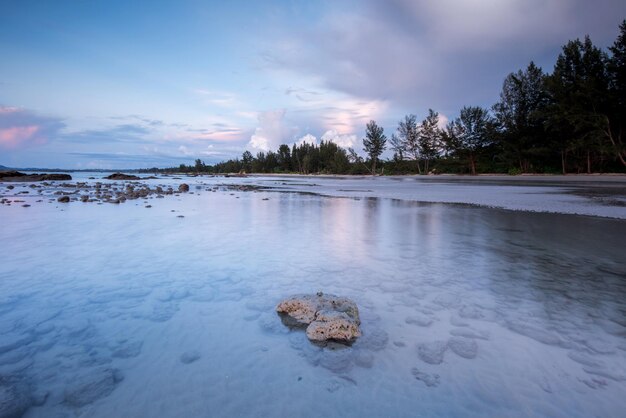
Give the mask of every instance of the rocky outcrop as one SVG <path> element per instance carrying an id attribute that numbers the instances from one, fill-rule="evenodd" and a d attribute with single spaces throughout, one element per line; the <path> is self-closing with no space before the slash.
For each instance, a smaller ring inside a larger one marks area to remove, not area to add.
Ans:
<path id="1" fill-rule="evenodd" d="M 27 174 L 16 171 L 2 171 L 0 174 L 0 181 L 7 182 L 27 182 L 50 181 L 61 181 L 72 180 L 71 176 L 67 174 Z"/>
<path id="2" fill-rule="evenodd" d="M 105 179 L 112 180 L 140 180 L 140 177 L 133 175 L 129 175 L 121 173 L 117 172 L 119 173 L 114 173 L 106 177 L 105 178 Z"/>
<path id="3" fill-rule="evenodd" d="M 279 303 L 276 309 L 285 324 L 294 327 L 306 327 L 306 334 L 309 340 L 318 343 L 324 343 L 328 341 L 335 341 L 345 343 L 351 343 L 357 338 L 361 336 L 361 332 L 359 328 L 360 322 L 358 309 L 355 303 L 349 299 L 319 292 L 314 295 L 296 295 Z"/>

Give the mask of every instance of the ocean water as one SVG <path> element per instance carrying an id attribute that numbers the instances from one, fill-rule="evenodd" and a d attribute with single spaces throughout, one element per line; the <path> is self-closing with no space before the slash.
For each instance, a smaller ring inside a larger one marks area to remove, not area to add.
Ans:
<path id="1" fill-rule="evenodd" d="M 0 409 L 0 415 L 34 417 L 287 417 L 416 417 L 488 416 L 495 417 L 621 417 L 626 409 L 626 221 L 620 219 L 552 213 L 536 213 L 451 203 L 421 203 L 389 181 L 248 179 L 186 178 L 193 193 L 114 204 L 56 203 L 52 189 L 30 196 L 0 184 L 0 197 L 17 196 L 32 206 L 0 206 Z M 319 291 L 348 297 L 358 302 L 364 335 L 351 346 L 331 345 L 323 348 L 311 344 L 302 331 L 285 328 L 273 308 L 289 295 Z M 479 191 L 496 203 L 552 202 L 553 212 L 561 205 L 604 213 L 605 207 L 562 192 L 563 188 L 551 185 L 540 190 L 524 184 L 513 190 L 497 185 L 433 184 L 427 186 L 434 199 L 455 195 L 454 201 L 473 203 Z M 213 185 L 244 182 L 276 187 L 281 190 L 239 191 Z M 156 184 L 179 184 L 183 179 L 151 180 Z M 609 208 L 620 218 L 624 207 Z"/>

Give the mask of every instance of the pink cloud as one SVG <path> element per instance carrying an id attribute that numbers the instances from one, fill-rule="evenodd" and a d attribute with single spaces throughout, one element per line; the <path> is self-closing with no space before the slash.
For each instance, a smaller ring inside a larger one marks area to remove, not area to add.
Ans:
<path id="1" fill-rule="evenodd" d="M 0 146 L 9 149 L 15 149 L 25 142 L 30 142 L 35 136 L 35 142 L 41 143 L 45 143 L 45 138 L 36 138 L 35 135 L 40 130 L 39 126 L 32 125 L 30 126 L 26 126 L 12 127 L 4 129 L 0 129 Z"/>
<path id="2" fill-rule="evenodd" d="M 0 149 L 15 150 L 33 146 L 42 145 L 57 136 L 60 130 L 65 126 L 60 119 L 45 116 L 41 116 L 25 109 L 14 107 L 0 106 Z"/>

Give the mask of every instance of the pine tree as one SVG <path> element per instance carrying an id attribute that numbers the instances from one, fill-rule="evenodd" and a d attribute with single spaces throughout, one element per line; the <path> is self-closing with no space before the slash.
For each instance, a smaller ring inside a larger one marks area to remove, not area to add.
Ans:
<path id="1" fill-rule="evenodd" d="M 387 139 L 383 132 L 383 128 L 378 126 L 375 121 L 371 120 L 366 127 L 366 136 L 363 140 L 364 150 L 370 158 L 372 166 L 371 171 L 372 175 L 376 175 L 376 164 L 379 156 L 381 155 L 385 148 Z"/>

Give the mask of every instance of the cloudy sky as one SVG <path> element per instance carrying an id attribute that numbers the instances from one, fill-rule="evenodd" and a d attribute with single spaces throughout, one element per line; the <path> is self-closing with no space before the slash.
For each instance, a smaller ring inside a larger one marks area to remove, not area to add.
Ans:
<path id="1" fill-rule="evenodd" d="M 210 164 L 240 155 L 244 151 L 275 150 L 280 143 L 332 140 L 341 145 L 359 147 L 367 120 L 376 119 L 389 135 L 403 115 L 414 112 L 421 120 L 431 107 L 451 119 L 463 105 L 491 106 L 497 100 L 503 79 L 509 73 L 525 67 L 532 59 L 549 72 L 563 43 L 589 33 L 596 45 L 605 48 L 615 40 L 620 22 L 626 17 L 626 3 L 622 0 L 458 0 L 303 1 L 126 1 L 108 0 L 54 1 L 4 0 L 0 6 L 0 165 L 19 167 L 104 168 L 161 167 L 192 163 L 197 157 Z"/>

